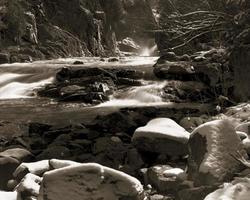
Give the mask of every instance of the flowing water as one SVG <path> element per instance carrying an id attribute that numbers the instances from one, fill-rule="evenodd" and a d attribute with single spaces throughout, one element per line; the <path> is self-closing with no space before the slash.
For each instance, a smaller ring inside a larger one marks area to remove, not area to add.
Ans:
<path id="1" fill-rule="evenodd" d="M 163 103 L 160 95 L 162 86 L 164 88 L 164 82 L 160 82 L 153 77 L 152 67 L 158 57 L 125 57 L 116 62 L 101 61 L 100 58 L 95 58 L 76 58 L 39 61 L 31 63 L 17 63 L 0 65 L 0 120 L 7 120 L 30 121 L 48 121 L 73 120 L 85 118 L 91 119 L 90 115 L 86 116 L 86 110 L 91 111 L 93 118 L 98 114 L 102 114 L 121 107 L 137 106 L 160 105 Z M 85 63 L 80 67 L 92 67 L 115 68 L 137 69 L 144 72 L 143 86 L 137 87 L 132 87 L 124 91 L 114 94 L 109 101 L 94 107 L 88 107 L 82 103 L 58 103 L 51 99 L 37 97 L 35 91 L 36 89 L 54 81 L 55 74 L 63 67 L 70 65 L 71 66 L 75 66 L 71 64 L 77 60 L 83 61 Z"/>
<path id="2" fill-rule="evenodd" d="M 157 57 L 126 57 L 122 58 L 117 62 L 108 62 L 108 57 L 105 61 L 101 61 L 100 58 L 76 58 L 39 61 L 31 63 L 17 63 L 0 65 L 0 121 L 34 122 L 47 123 L 61 123 L 91 121 L 98 115 L 104 115 L 124 107 L 162 107 L 172 109 L 183 109 L 187 108 L 196 109 L 204 109 L 198 104 L 177 104 L 169 102 L 163 102 L 161 95 L 162 89 L 165 85 L 167 81 L 159 81 L 153 74 L 153 66 L 157 59 Z M 77 60 L 83 61 L 84 65 L 77 65 L 77 67 L 91 67 L 114 68 L 136 69 L 144 72 L 142 79 L 143 86 L 133 87 L 119 91 L 118 91 L 112 96 L 111 96 L 109 101 L 96 106 L 90 106 L 83 103 L 71 103 L 57 102 L 48 98 L 37 97 L 35 93 L 36 89 L 53 82 L 56 74 L 62 67 L 69 66 L 74 67 L 73 62 Z"/>

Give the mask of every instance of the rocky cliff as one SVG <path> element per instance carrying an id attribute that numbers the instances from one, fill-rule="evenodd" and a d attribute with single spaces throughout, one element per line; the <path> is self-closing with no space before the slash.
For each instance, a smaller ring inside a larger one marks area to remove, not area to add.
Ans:
<path id="1" fill-rule="evenodd" d="M 125 37 L 131 37 L 139 34 L 144 35 L 144 29 L 151 29 L 155 25 L 153 15 L 148 1 L 140 1 L 110 0 L 106 1 L 102 0 L 73 0 L 71 1 L 63 0 L 0 0 L 0 42 L 1 52 L 0 59 L 2 63 L 7 62 L 17 62 L 28 61 L 32 59 L 48 59 L 61 57 L 78 56 L 96 56 L 113 55 L 117 53 L 116 36 L 121 39 Z"/>

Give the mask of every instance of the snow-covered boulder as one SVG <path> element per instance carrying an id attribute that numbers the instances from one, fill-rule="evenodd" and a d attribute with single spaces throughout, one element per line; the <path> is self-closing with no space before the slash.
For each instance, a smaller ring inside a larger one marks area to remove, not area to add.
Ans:
<path id="1" fill-rule="evenodd" d="M 138 150 L 166 154 L 172 156 L 185 155 L 187 152 L 187 144 L 189 139 L 190 133 L 180 126 L 174 121 L 168 118 L 157 118 L 150 121 L 147 125 L 143 127 L 139 127 L 135 132 L 132 139 L 133 143 Z"/>
<path id="2" fill-rule="evenodd" d="M 231 155 L 240 155 L 245 158 L 247 157 L 246 151 L 244 150 L 243 146 L 239 137 L 236 133 L 235 128 L 232 122 L 227 119 L 222 120 L 217 120 L 205 123 L 194 130 L 191 134 L 189 141 L 189 158 L 188 162 L 189 168 L 189 176 L 194 180 L 197 185 L 212 185 L 217 183 L 221 183 L 231 179 L 235 173 L 239 172 L 242 168 L 242 165 Z"/>
<path id="3" fill-rule="evenodd" d="M 225 183 L 222 188 L 219 189 L 209 194 L 204 200 L 248 200 L 250 195 L 250 179 L 248 178 L 237 178 L 231 183 Z"/>
<path id="4" fill-rule="evenodd" d="M 88 164 L 75 165 L 59 169 L 54 170 L 47 172 L 43 175 L 43 179 L 38 200 L 80 200 L 87 200 L 91 199 L 95 200 L 99 199 L 108 200 L 117 200 L 121 199 L 132 200 L 140 200 L 144 199 L 143 187 L 137 179 L 119 171 L 93 163 L 86 163 Z"/>

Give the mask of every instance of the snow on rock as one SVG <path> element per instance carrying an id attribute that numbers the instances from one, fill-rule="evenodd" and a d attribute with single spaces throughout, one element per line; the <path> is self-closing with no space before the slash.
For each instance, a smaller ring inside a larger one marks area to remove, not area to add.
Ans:
<path id="1" fill-rule="evenodd" d="M 237 178 L 231 183 L 224 183 L 223 187 L 209 194 L 204 200 L 248 200 L 250 195 L 250 179 L 248 178 Z"/>
<path id="2" fill-rule="evenodd" d="M 86 163 L 88 164 L 75 165 L 59 169 L 54 170 L 47 172 L 43 175 L 43 179 L 38 200 L 80 200 L 90 200 L 88 199 L 96 200 L 100 199 L 107 200 L 117 200 L 121 199 L 132 200 L 140 200 L 144 199 L 143 187 L 137 179 L 119 171 L 93 163 Z"/>
<path id="3" fill-rule="evenodd" d="M 237 152 L 246 158 L 246 153 L 239 137 L 236 133 L 235 128 L 232 122 L 227 119 L 222 120 L 217 120 L 210 122 L 205 123 L 194 130 L 191 134 L 189 142 L 189 175 L 195 182 L 197 184 L 211 185 L 229 180 L 231 179 L 233 175 L 241 170 L 241 166 L 239 162 L 235 160 L 232 156 L 237 154 Z"/>
<path id="4" fill-rule="evenodd" d="M 42 178 L 33 174 L 29 173 L 24 177 L 16 188 L 15 188 L 18 193 L 20 193 L 23 198 L 25 197 L 27 198 L 31 196 L 36 197 L 38 196 L 40 188 L 40 184 L 42 180 Z"/>
<path id="5" fill-rule="evenodd" d="M 16 191 L 14 192 L 8 192 L 0 191 L 0 199 L 3 200 L 21 200 L 20 197 Z"/>
<path id="6" fill-rule="evenodd" d="M 37 175 L 41 175 L 45 172 L 50 170 L 49 161 L 50 160 L 41 160 L 43 161 L 39 161 L 30 163 L 23 163 L 18 166 L 14 172 L 13 175 L 15 178 L 22 179 L 26 174 L 31 173 Z"/>
<path id="7" fill-rule="evenodd" d="M 240 131 L 245 133 L 249 135 L 250 133 L 250 122 L 245 122 L 247 123 L 243 123 L 239 125 L 236 127 L 236 131 Z"/>
<path id="8" fill-rule="evenodd" d="M 134 144 L 139 150 L 152 152 L 161 153 L 169 155 L 183 155 L 187 153 L 187 145 L 190 133 L 180 126 L 174 121 L 168 118 L 157 118 L 150 121 L 147 125 L 143 127 L 139 127 L 135 132 L 133 136 L 132 140 Z"/>
<path id="9" fill-rule="evenodd" d="M 156 188 L 158 192 L 159 191 L 165 193 L 171 191 L 178 191 L 180 185 L 186 178 L 186 174 L 183 170 L 178 168 L 174 168 L 168 165 L 157 165 L 152 167 L 147 170 L 147 177 L 148 183 Z"/>
<path id="10" fill-rule="evenodd" d="M 52 160 L 49 160 L 49 165 L 51 169 L 58 169 L 70 166 L 80 165 L 81 163 L 76 162 L 68 160 L 50 159 Z"/>
<path id="11" fill-rule="evenodd" d="M 250 154 L 250 122 L 245 123 L 241 124 L 240 125 L 236 127 L 236 129 L 237 133 L 246 134 L 244 135 L 245 137 L 244 139 L 242 136 L 242 143 L 244 147 L 244 149 L 248 152 L 246 153 Z"/>

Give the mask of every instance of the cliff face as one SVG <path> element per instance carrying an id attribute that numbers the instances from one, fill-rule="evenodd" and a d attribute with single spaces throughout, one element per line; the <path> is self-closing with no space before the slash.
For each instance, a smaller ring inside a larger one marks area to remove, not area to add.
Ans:
<path id="1" fill-rule="evenodd" d="M 46 59 L 73 56 L 85 56 L 113 55 L 117 52 L 116 39 L 116 35 L 121 38 L 142 33 L 144 29 L 152 28 L 153 18 L 152 12 L 148 1 L 108 0 L 74 0 L 70 1 L 64 0 L 0 0 L 0 37 L 1 57 L 6 61 L 14 62 L 17 61 L 25 61 L 31 59 Z M 145 23 L 141 23 L 145 20 Z"/>

